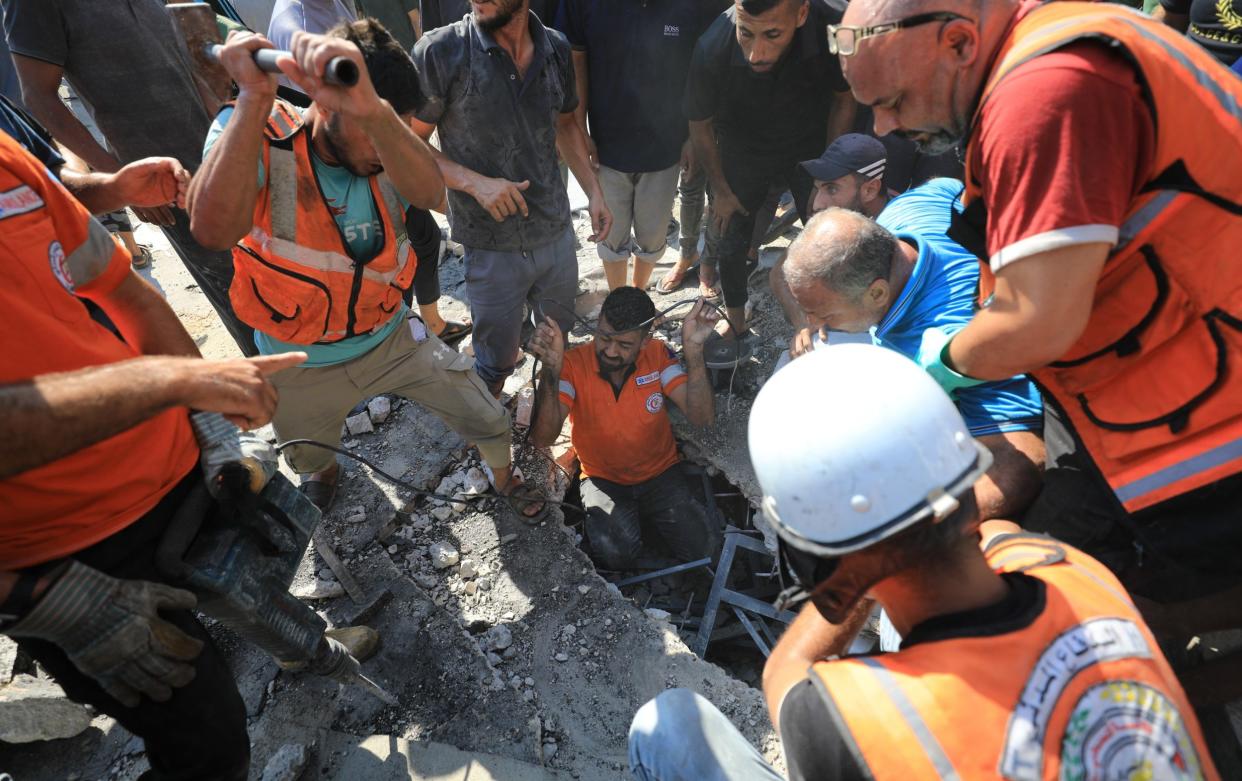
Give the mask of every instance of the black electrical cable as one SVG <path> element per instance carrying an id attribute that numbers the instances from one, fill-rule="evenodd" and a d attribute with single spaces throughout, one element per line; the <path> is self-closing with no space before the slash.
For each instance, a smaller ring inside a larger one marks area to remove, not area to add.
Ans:
<path id="1" fill-rule="evenodd" d="M 520 513 L 519 509 L 512 506 L 516 503 L 553 505 L 565 508 L 569 508 L 585 515 L 584 509 L 572 503 L 539 496 L 524 497 L 496 494 L 479 494 L 464 496 L 447 496 L 417 487 L 412 484 L 388 474 L 367 458 L 344 448 L 309 439 L 302 438 L 289 440 L 274 447 L 278 453 L 289 447 L 296 446 L 309 446 L 318 447 L 348 457 L 369 467 L 378 475 L 389 482 L 407 490 L 416 495 L 449 503 L 470 503 L 498 499 L 509 504 L 511 508 Z"/>

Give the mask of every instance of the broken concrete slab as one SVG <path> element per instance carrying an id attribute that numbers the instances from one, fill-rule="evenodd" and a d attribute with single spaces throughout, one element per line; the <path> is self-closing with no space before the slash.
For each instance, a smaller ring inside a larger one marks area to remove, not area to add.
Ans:
<path id="1" fill-rule="evenodd" d="M 373 781 L 552 781 L 569 778 L 564 774 L 507 757 L 463 750 L 442 743 L 405 740 L 386 735 L 378 735 L 362 738 L 338 732 L 324 731 L 320 740 L 322 760 L 313 779 L 363 778 Z"/>
<path id="2" fill-rule="evenodd" d="M 15 667 L 17 663 L 18 647 L 15 641 L 4 635 L 0 635 L 0 685 L 8 684 L 13 679 L 15 672 Z"/>
<path id="3" fill-rule="evenodd" d="M 11 743 L 26 743 L 70 738 L 81 733 L 90 726 L 92 715 L 84 706 L 68 699 L 62 689 L 52 680 L 22 674 L 17 676 L 8 684 L 0 688 L 0 741 Z"/>
<path id="4" fill-rule="evenodd" d="M 374 427 L 368 412 L 364 411 L 346 418 L 345 426 L 349 434 L 356 436 L 361 434 L 374 432 Z"/>
<path id="5" fill-rule="evenodd" d="M 260 781 L 297 781 L 302 775 L 311 757 L 311 751 L 307 746 L 299 744 L 287 744 L 279 749 L 268 761 L 263 770 Z"/>

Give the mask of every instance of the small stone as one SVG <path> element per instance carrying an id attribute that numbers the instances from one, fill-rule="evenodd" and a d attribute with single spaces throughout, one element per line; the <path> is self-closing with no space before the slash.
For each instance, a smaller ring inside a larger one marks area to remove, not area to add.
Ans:
<path id="1" fill-rule="evenodd" d="M 434 507 L 430 510 L 430 514 L 436 519 L 440 521 L 445 521 L 453 515 L 453 509 L 447 505 Z"/>
<path id="2" fill-rule="evenodd" d="M 485 637 L 488 646 L 493 650 L 502 651 L 511 647 L 513 643 L 512 632 L 508 626 L 499 624 L 487 630 Z"/>
<path id="3" fill-rule="evenodd" d="M 478 589 L 478 585 L 476 581 L 469 581 L 465 583 L 464 591 L 466 595 L 471 596 L 475 595 Z"/>
<path id="4" fill-rule="evenodd" d="M 657 608 L 648 608 L 644 610 L 647 616 L 655 620 L 668 620 L 671 616 L 670 612 L 668 611 Z"/>
<path id="5" fill-rule="evenodd" d="M 517 540 L 518 536 L 516 533 L 509 533 L 500 538 L 500 544 L 506 544 Z"/>
<path id="6" fill-rule="evenodd" d="M 416 573 L 413 577 L 416 583 L 421 587 L 425 589 L 433 589 L 439 584 L 438 580 L 432 575 L 424 573 Z"/>
<path id="7" fill-rule="evenodd" d="M 460 552 L 464 555 L 471 553 L 473 550 L 473 546 L 467 542 L 463 542 L 460 548 Z"/>
<path id="8" fill-rule="evenodd" d="M 398 545 L 394 544 L 388 547 L 387 550 L 389 554 L 395 554 L 399 551 Z"/>
<path id="9" fill-rule="evenodd" d="M 494 666 L 499 666 L 503 661 L 500 656 L 493 652 L 488 652 L 486 655 L 489 662 L 491 664 Z"/>
<path id="10" fill-rule="evenodd" d="M 451 544 L 441 541 L 432 544 L 429 549 L 429 553 L 433 566 L 437 569 L 444 569 L 457 564 L 460 558 L 458 552 Z"/>
<path id="11" fill-rule="evenodd" d="M 549 761 L 556 755 L 558 748 L 557 744 L 553 743 L 546 743 L 543 747 L 543 756 L 545 762 Z"/>
<path id="12" fill-rule="evenodd" d="M 502 619 L 508 621 L 512 621 L 515 617 L 515 613 L 512 611 L 507 611 L 502 614 Z"/>
<path id="13" fill-rule="evenodd" d="M 562 630 L 562 634 L 568 637 L 574 635 L 576 632 L 576 626 L 572 624 L 566 624 Z"/>
<path id="14" fill-rule="evenodd" d="M 482 470 L 476 467 L 473 467 L 465 473 L 465 479 L 463 483 L 466 495 L 474 495 L 486 493 L 490 487 L 490 482 Z"/>
<path id="15" fill-rule="evenodd" d="M 469 558 L 461 559 L 458 571 L 458 575 L 464 580 L 469 580 L 475 578 L 478 573 L 477 566 L 473 560 Z M 461 552 L 463 554 L 467 553 L 466 546 L 463 544 Z"/>
<path id="16" fill-rule="evenodd" d="M 371 422 L 376 425 L 384 423 L 391 413 L 391 402 L 386 396 L 378 396 L 370 400 L 367 405 L 367 409 Z"/>
<path id="17" fill-rule="evenodd" d="M 565 662 L 569 659 L 568 655 L 562 652 L 563 653 L 557 653 L 554 658 L 556 662 Z"/>
<path id="18" fill-rule="evenodd" d="M 290 593 L 297 599 L 314 600 L 336 598 L 344 595 L 344 588 L 338 581 L 315 580 L 295 587 Z"/>
<path id="19" fill-rule="evenodd" d="M 54 681 L 27 675 L 18 675 L 7 685 L 0 689 L 0 740 L 10 743 L 20 743 L 67 738 L 80 734 L 90 726 L 92 715 L 85 707 L 68 699 L 61 688 Z"/>
<path id="20" fill-rule="evenodd" d="M 370 416 L 365 411 L 349 417 L 345 421 L 346 428 L 350 434 L 355 436 L 366 433 L 372 433 L 374 429 Z"/>
<path id="21" fill-rule="evenodd" d="M 578 585 L 578 592 L 583 595 L 587 594 L 590 590 L 590 587 L 586 585 Z"/>
<path id="22" fill-rule="evenodd" d="M 522 682 L 528 687 L 532 687 L 536 684 L 532 677 L 526 677 Z"/>
<path id="23" fill-rule="evenodd" d="M 615 595 L 618 596 L 623 596 L 619 588 L 615 583 L 610 582 L 606 584 L 607 589 Z"/>
<path id="24" fill-rule="evenodd" d="M 262 773 L 261 781 L 294 781 L 301 776 L 309 759 L 309 752 L 305 746 L 292 744 L 286 744 L 279 749 L 269 760 Z"/>
<path id="25" fill-rule="evenodd" d="M 346 523 L 353 524 L 359 524 L 365 522 L 367 518 L 365 512 L 360 512 L 349 515 L 344 519 Z"/>
<path id="26" fill-rule="evenodd" d="M 522 697 L 523 701 L 528 703 L 533 701 L 535 697 L 534 690 L 528 689 L 523 692 Z"/>
<path id="27" fill-rule="evenodd" d="M 509 660 L 515 657 L 517 652 L 517 648 L 512 646 L 502 651 L 502 657 L 507 660 Z"/>
<path id="28" fill-rule="evenodd" d="M 610 618 L 606 618 L 604 621 L 604 625 L 607 626 L 611 626 L 613 622 Z"/>

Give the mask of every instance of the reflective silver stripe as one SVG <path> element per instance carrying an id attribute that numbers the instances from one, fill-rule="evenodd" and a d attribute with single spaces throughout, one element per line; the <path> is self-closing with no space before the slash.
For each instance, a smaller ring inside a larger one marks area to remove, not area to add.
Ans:
<path id="1" fill-rule="evenodd" d="M 1113 255 L 1120 253 L 1140 233 L 1144 230 L 1167 208 L 1180 193 L 1174 190 L 1161 190 L 1123 223 L 1120 227 L 1118 242 L 1113 251 Z"/>
<path id="2" fill-rule="evenodd" d="M 1191 73 L 1201 88 L 1215 98 L 1222 109 L 1236 120 L 1242 121 L 1242 111 L 1236 97 L 1224 88 L 1210 75 L 1197 66 L 1186 54 L 1136 20 L 1123 18 L 1119 20 L 1131 27 L 1143 37 L 1157 44 L 1180 65 Z M 1222 67 L 1222 75 L 1229 72 Z M 1157 24 L 1148 19 L 1147 24 Z M 1186 43 L 1192 46 L 1196 44 Z"/>
<path id="3" fill-rule="evenodd" d="M 1213 469 L 1237 459 L 1242 459 L 1242 438 L 1219 446 L 1115 489 L 1118 499 L 1124 503 L 1129 502 L 1206 471 Z"/>
<path id="4" fill-rule="evenodd" d="M 261 245 L 264 253 L 269 253 L 307 267 L 323 271 L 352 275 L 356 266 L 351 259 L 341 253 L 304 247 L 292 241 L 268 235 L 256 227 L 251 232 L 250 237 Z M 385 272 L 379 272 L 368 266 L 363 269 L 364 279 L 383 285 L 390 285 L 400 271 L 396 268 Z"/>
<path id="5" fill-rule="evenodd" d="M 406 234 L 404 209 L 399 195 L 391 181 L 386 174 L 381 173 L 378 177 L 378 183 L 385 208 L 388 214 L 392 228 L 399 241 Z"/>
<path id="6" fill-rule="evenodd" d="M 117 248 L 117 244 L 109 232 L 98 220 L 91 218 L 88 222 L 87 234 L 83 243 L 66 256 L 65 262 L 75 288 L 80 288 L 92 282 L 106 270 Z"/>
<path id="7" fill-rule="evenodd" d="M 660 373 L 660 381 L 663 386 L 667 386 L 678 377 L 685 376 L 686 373 L 678 363 L 667 367 Z"/>
<path id="8" fill-rule="evenodd" d="M 935 768 L 940 779 L 953 781 L 960 779 L 959 775 L 941 746 L 927 725 L 884 665 L 874 658 L 864 657 L 857 659 L 873 671 L 882 687 L 919 741 L 924 751 Z"/>
<path id="9" fill-rule="evenodd" d="M 274 236 L 291 241 L 296 240 L 297 190 L 297 170 L 294 151 L 269 146 L 268 191 L 271 216 L 271 228 Z"/>
<path id="10" fill-rule="evenodd" d="M 576 399 L 576 391 L 573 385 L 569 382 L 565 380 L 560 380 L 559 385 L 559 391 L 570 397 L 572 399 Z"/>

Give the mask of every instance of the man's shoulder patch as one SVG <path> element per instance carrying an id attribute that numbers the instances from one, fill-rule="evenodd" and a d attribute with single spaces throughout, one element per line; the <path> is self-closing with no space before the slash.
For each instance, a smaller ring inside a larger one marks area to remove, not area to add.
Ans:
<path id="1" fill-rule="evenodd" d="M 44 201 L 36 191 L 28 185 L 22 184 L 15 188 L 0 193 L 0 220 L 6 219 L 15 216 L 33 211 L 44 206 Z"/>

